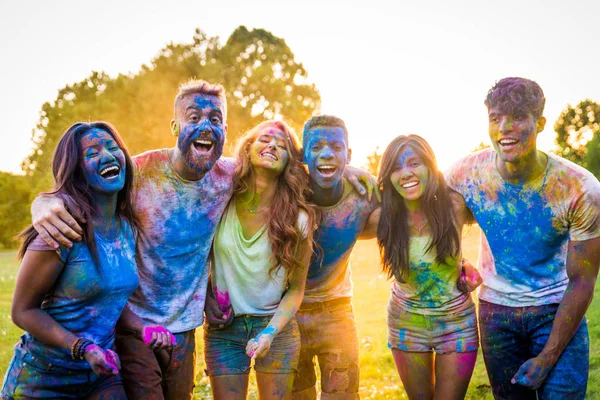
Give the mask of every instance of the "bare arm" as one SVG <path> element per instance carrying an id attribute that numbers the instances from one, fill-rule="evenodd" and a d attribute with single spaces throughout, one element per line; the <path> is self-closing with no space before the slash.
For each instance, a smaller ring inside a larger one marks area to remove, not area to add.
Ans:
<path id="1" fill-rule="evenodd" d="M 372 239 L 377 237 L 377 231 L 381 213 L 381 207 L 377 207 L 370 215 L 358 239 L 361 240 L 365 240 Z"/>
<path id="2" fill-rule="evenodd" d="M 48 344 L 70 350 L 77 337 L 64 328 L 40 308 L 45 295 L 52 289 L 64 267 L 63 263 L 54 251 L 27 251 L 21 264 L 12 303 L 11 318 L 15 324 L 38 339 Z M 120 363 L 117 355 L 111 350 L 106 351 L 94 344 L 86 347 L 84 352 L 85 358 L 92 367 L 96 374 L 118 374 Z"/>
<path id="3" fill-rule="evenodd" d="M 83 230 L 79 224 L 71 214 L 67 211 L 63 201 L 59 197 L 52 195 L 46 195 L 42 194 L 37 197 L 32 204 L 31 209 L 33 226 L 40 236 L 48 245 L 56 249 L 59 247 L 59 243 L 67 247 L 72 247 L 72 241 L 81 241 Z M 83 223 L 85 221 L 81 216 L 76 217 Z"/>
<path id="4" fill-rule="evenodd" d="M 379 202 L 381 201 L 381 196 L 377 182 L 377 180 L 374 176 L 367 172 L 361 169 L 347 165 L 344 172 L 344 176 L 357 192 L 363 195 L 367 192 L 368 200 L 371 201 L 372 195 L 374 192 Z"/>
<path id="5" fill-rule="evenodd" d="M 578 328 L 592 300 L 594 290 L 600 262 L 600 238 L 590 239 L 591 240 L 569 242 L 566 266 L 569 282 L 562 300 L 559 305 L 548 340 L 542 351 L 538 356 L 527 361 L 523 364 L 511 381 L 536 390 L 542 384 Z"/>
<path id="6" fill-rule="evenodd" d="M 311 241 L 308 237 L 300 243 L 299 256 L 301 259 L 302 268 L 297 268 L 291 277 L 289 282 L 289 286 L 278 307 L 274 315 L 266 328 L 253 339 L 249 341 L 245 352 L 251 357 L 263 357 L 268 351 L 274 338 L 290 321 L 293 318 L 301 304 L 303 299 L 307 273 L 312 253 Z"/>

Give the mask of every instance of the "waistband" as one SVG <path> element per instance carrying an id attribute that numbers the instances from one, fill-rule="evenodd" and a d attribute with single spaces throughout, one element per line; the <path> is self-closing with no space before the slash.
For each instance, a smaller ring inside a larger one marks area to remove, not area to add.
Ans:
<path id="1" fill-rule="evenodd" d="M 298 311 L 322 310 L 332 306 L 340 305 L 345 304 L 351 304 L 351 297 L 341 297 L 334 299 L 320 302 L 308 303 L 302 303 Z"/>

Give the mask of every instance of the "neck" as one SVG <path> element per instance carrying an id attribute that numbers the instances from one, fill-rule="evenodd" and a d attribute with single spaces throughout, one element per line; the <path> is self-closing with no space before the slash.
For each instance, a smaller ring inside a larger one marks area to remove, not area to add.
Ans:
<path id="1" fill-rule="evenodd" d="M 189 166 L 183 155 L 181 153 L 178 147 L 174 147 L 169 150 L 169 158 L 172 166 L 175 171 L 182 179 L 190 181 L 197 181 L 202 179 L 207 171 L 197 172 L 192 170 Z"/>
<path id="2" fill-rule="evenodd" d="M 312 198 L 314 203 L 320 206 L 331 206 L 337 204 L 342 197 L 344 192 L 344 184 L 343 179 L 341 179 L 336 185 L 331 188 L 323 188 L 316 184 L 315 180 L 311 180 L 311 188 L 313 192 Z"/>
<path id="3" fill-rule="evenodd" d="M 277 188 L 277 177 L 273 178 L 273 174 L 265 173 L 262 169 L 255 169 L 255 174 L 254 189 L 252 192 L 248 191 L 242 195 L 242 199 L 250 210 L 257 210 L 264 207 L 267 207 L 272 204 Z"/>
<path id="4" fill-rule="evenodd" d="M 404 203 L 408 210 L 409 214 L 418 213 L 421 211 L 421 204 L 420 199 L 414 200 L 408 200 L 404 199 Z"/>
<path id="5" fill-rule="evenodd" d="M 103 236 L 114 236 L 119 228 L 118 222 L 116 216 L 117 199 L 118 195 L 117 193 L 111 194 L 106 194 L 94 193 L 94 198 L 95 202 L 94 207 L 96 211 L 96 214 L 93 219 L 94 229 Z"/>
<path id="6" fill-rule="evenodd" d="M 536 150 L 529 155 L 518 160 L 518 162 L 504 162 L 498 156 L 497 161 L 497 168 L 501 176 L 507 181 L 512 184 L 523 184 L 531 182 L 539 177 L 545 170 L 547 162 L 547 155 L 539 151 Z"/>

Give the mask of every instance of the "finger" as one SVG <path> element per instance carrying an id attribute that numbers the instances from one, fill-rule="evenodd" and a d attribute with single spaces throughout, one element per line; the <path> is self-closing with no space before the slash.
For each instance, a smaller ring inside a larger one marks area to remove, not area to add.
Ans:
<path id="1" fill-rule="evenodd" d="M 40 225 L 41 226 L 34 226 L 40 237 L 50 246 L 54 249 L 60 248 L 59 247 L 59 243 L 55 241 L 45 228 Z"/>
<path id="2" fill-rule="evenodd" d="M 363 186 L 360 182 L 356 176 L 351 176 L 353 177 L 348 178 L 349 183 L 354 187 L 354 189 L 362 195 L 364 195 L 366 192 Z"/>
<path id="3" fill-rule="evenodd" d="M 367 178 L 366 180 L 365 178 L 364 183 L 367 189 L 367 199 L 370 203 L 372 197 L 373 191 L 373 185 L 371 185 L 371 183 Z"/>
<path id="4" fill-rule="evenodd" d="M 171 345 L 174 346 L 177 344 L 176 338 L 174 334 L 169 331 L 169 333 L 171 340 Z"/>
<path id="5" fill-rule="evenodd" d="M 511 380 L 512 385 L 513 384 L 524 384 L 526 380 L 526 368 L 525 364 L 523 364 L 516 373 Z"/>
<path id="6" fill-rule="evenodd" d="M 63 245 L 67 247 L 72 247 L 72 242 L 58 230 L 53 224 L 49 222 L 44 222 L 43 226 L 51 237 L 56 241 Z"/>
<path id="7" fill-rule="evenodd" d="M 69 213 L 62 207 L 58 208 L 52 208 L 51 211 L 46 214 L 44 218 L 47 222 L 53 225 L 60 230 L 62 234 L 73 240 L 81 239 L 81 235 L 70 227 L 77 226 L 81 233 L 83 232 L 81 228 Z M 60 228 L 67 228 L 64 230 Z"/>
<path id="8" fill-rule="evenodd" d="M 155 344 L 158 348 L 164 348 L 168 347 L 167 345 L 168 341 L 167 336 L 165 332 L 158 332 L 157 335 L 157 340 Z"/>
<path id="9" fill-rule="evenodd" d="M 120 359 L 117 353 L 112 350 L 109 350 L 109 351 L 111 354 L 115 365 L 116 365 L 119 370 L 121 369 L 121 364 Z"/>
<path id="10" fill-rule="evenodd" d="M 381 192 L 379 186 L 380 185 L 375 185 L 374 189 L 377 201 L 380 203 L 381 203 Z"/>
<path id="11" fill-rule="evenodd" d="M 265 356 L 267 354 L 269 347 L 263 344 L 264 345 L 259 345 L 257 349 L 255 350 L 254 354 L 255 358 L 261 358 Z"/>
<path id="12" fill-rule="evenodd" d="M 82 228 L 73 220 L 73 224 L 70 223 L 61 219 L 57 219 L 54 223 L 55 227 L 64 235 L 71 239 L 76 240 L 82 240 L 82 232 L 78 232 L 72 227 L 75 226 L 81 231 Z"/>

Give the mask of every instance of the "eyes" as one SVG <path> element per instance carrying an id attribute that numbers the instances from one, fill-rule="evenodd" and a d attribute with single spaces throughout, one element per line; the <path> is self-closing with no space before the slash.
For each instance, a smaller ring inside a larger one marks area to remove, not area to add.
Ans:
<path id="1" fill-rule="evenodd" d="M 188 116 L 188 121 L 194 123 L 200 122 L 201 118 L 200 114 L 197 113 L 193 113 Z M 209 120 L 212 124 L 217 125 L 222 123 L 222 120 L 220 116 L 216 115 L 209 116 Z"/>
<path id="2" fill-rule="evenodd" d="M 514 115 L 508 117 L 510 118 L 507 118 L 507 122 L 522 122 L 527 120 L 528 116 L 525 114 L 516 114 Z M 502 118 L 501 116 L 497 115 L 490 115 L 489 118 L 489 122 L 491 123 L 495 123 L 497 124 L 501 122 Z"/>
<path id="3" fill-rule="evenodd" d="M 100 153 L 99 149 L 103 147 L 101 145 L 95 145 L 97 146 L 88 147 L 86 151 L 85 152 L 85 158 L 87 159 L 91 159 L 98 156 Z M 122 151 L 116 143 L 112 142 L 107 144 L 104 147 L 105 148 L 114 155 L 116 153 L 121 153 Z"/>
<path id="4" fill-rule="evenodd" d="M 273 140 L 273 137 L 268 135 L 261 135 L 263 136 L 259 136 L 257 140 L 259 143 L 268 144 Z M 287 151 L 287 146 L 286 148 L 285 142 L 276 140 L 276 146 L 281 149 Z"/>

